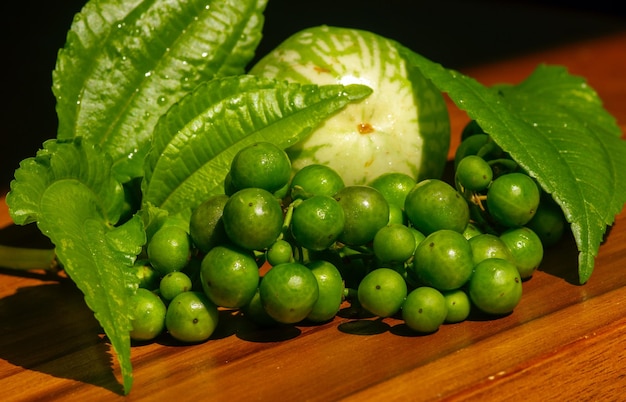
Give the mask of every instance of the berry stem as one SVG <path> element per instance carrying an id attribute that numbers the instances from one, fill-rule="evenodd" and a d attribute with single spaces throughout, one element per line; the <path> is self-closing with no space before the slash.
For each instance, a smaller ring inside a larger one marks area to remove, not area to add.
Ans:
<path id="1" fill-rule="evenodd" d="M 282 229 L 283 237 L 289 230 L 294 210 L 302 201 L 301 199 L 297 199 L 290 203 L 285 212 L 285 214 Z"/>

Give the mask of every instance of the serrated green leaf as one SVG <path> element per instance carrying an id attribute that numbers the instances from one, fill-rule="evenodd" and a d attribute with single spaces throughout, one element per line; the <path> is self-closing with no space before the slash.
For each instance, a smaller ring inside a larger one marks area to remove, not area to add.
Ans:
<path id="1" fill-rule="evenodd" d="M 225 76 L 243 73 L 245 66 L 252 58 L 260 39 L 266 0 L 231 1 L 227 0 L 147 1 L 91 0 L 75 17 L 64 48 L 59 53 L 53 76 L 53 91 L 57 99 L 57 113 L 59 120 L 58 138 L 83 137 L 89 141 L 98 143 L 119 164 L 114 168 L 121 181 L 140 176 L 143 158 L 155 123 L 166 110 L 199 83 L 217 76 Z"/>
<path id="2" fill-rule="evenodd" d="M 580 283 L 587 282 L 593 270 L 595 258 L 607 226 L 612 223 L 626 201 L 626 141 L 620 140 L 621 132 L 614 119 L 602 106 L 601 100 L 582 78 L 570 75 L 561 67 L 540 66 L 526 81 L 517 86 L 500 86 L 489 88 L 456 71 L 447 69 L 412 52 L 405 50 L 415 65 L 441 90 L 447 93 L 459 108 L 464 110 L 506 151 L 522 166 L 561 207 L 571 227 L 579 251 L 578 270 Z"/>
<path id="3" fill-rule="evenodd" d="M 84 144 L 80 138 L 69 140 L 48 140 L 35 157 L 25 160 L 17 171 L 6 200 L 15 223 L 24 224 L 34 220 L 43 234 L 49 237 L 55 246 L 55 252 L 64 269 L 83 293 L 87 304 L 92 310 L 111 342 L 120 363 L 125 391 L 129 392 L 132 381 L 132 369 L 130 361 L 128 298 L 138 284 L 138 278 L 130 274 L 130 268 L 145 242 L 145 234 L 140 216 L 135 217 L 118 227 L 113 226 L 119 217 L 124 199 L 122 186 L 111 176 L 112 159 L 94 144 Z"/>
<path id="4" fill-rule="evenodd" d="M 130 339 L 129 332 L 132 328 L 131 321 L 132 317 L 128 308 L 130 298 L 138 285 L 138 279 L 130 270 L 145 241 L 145 235 L 140 217 L 136 216 L 120 227 L 114 228 L 106 224 L 96 195 L 91 189 L 77 180 L 66 179 L 57 181 L 48 186 L 41 199 L 41 217 L 37 224 L 42 232 L 51 239 L 67 273 L 84 295 L 86 304 L 93 312 L 109 339 L 120 363 L 125 393 L 129 392 L 132 385 L 132 368 L 130 356 Z"/>
<path id="5" fill-rule="evenodd" d="M 213 80 L 201 86 L 168 111 L 155 130 L 151 151 L 146 160 L 145 175 L 142 187 L 145 202 L 172 212 L 179 212 L 186 207 L 192 209 L 210 196 L 223 191 L 224 178 L 236 153 L 245 146 L 260 141 L 268 141 L 285 148 L 297 142 L 325 119 L 351 102 L 362 99 L 372 93 L 370 88 L 360 85 L 332 85 L 326 86 L 302 85 L 244 75 Z"/>
<path id="6" fill-rule="evenodd" d="M 95 193 L 102 215 L 107 222 L 114 223 L 119 219 L 124 199 L 124 191 L 122 185 L 111 176 L 111 158 L 104 154 L 100 148 L 94 145 L 84 145 L 81 138 L 67 140 L 49 140 L 44 143 L 42 149 L 38 151 L 35 157 L 24 159 L 15 173 L 15 179 L 11 183 L 11 190 L 7 195 L 10 215 L 15 223 L 22 225 L 37 221 L 41 216 L 41 198 L 49 185 L 56 181 L 64 179 L 75 179 L 83 183 Z"/>

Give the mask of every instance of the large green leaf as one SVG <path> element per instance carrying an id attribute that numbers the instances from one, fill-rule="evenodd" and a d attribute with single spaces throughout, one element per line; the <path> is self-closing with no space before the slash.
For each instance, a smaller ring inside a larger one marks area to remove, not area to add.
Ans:
<path id="1" fill-rule="evenodd" d="M 442 66 L 405 49 L 414 64 L 473 119 L 541 185 L 561 207 L 572 229 L 579 251 L 579 281 L 584 284 L 591 275 L 597 253 L 607 227 L 612 223 L 626 201 L 626 141 L 620 140 L 621 132 L 614 119 L 604 108 L 596 92 L 580 77 L 570 75 L 563 67 L 540 66 L 521 85 L 487 88 L 471 78 Z"/>
<path id="2" fill-rule="evenodd" d="M 176 213 L 186 208 L 192 209 L 213 194 L 224 191 L 223 183 L 234 155 L 246 145 L 261 141 L 269 141 L 285 149 L 300 140 L 325 119 L 351 102 L 362 99 L 371 93 L 371 89 L 361 85 L 332 85 L 326 86 L 304 85 L 272 80 L 246 75 L 213 80 L 200 86 L 191 94 L 183 99 L 166 114 L 156 127 L 151 150 L 146 162 L 143 190 L 144 204 L 150 204 Z"/>
<path id="3" fill-rule="evenodd" d="M 52 240 L 58 258 L 66 272 L 85 296 L 86 303 L 92 310 L 111 342 L 120 363 L 125 392 L 129 392 L 132 381 L 132 369 L 130 359 L 130 331 L 129 298 L 138 285 L 138 279 L 130 271 L 136 257 L 140 253 L 146 237 L 141 218 L 137 216 L 118 227 L 113 226 L 119 216 L 124 198 L 120 184 L 111 177 L 111 159 L 93 144 L 87 146 L 79 139 L 66 141 L 49 140 L 36 157 L 25 160 L 17 172 L 7 199 L 13 217 L 17 222 L 36 220 L 41 232 Z"/>
<path id="4" fill-rule="evenodd" d="M 241 74 L 252 57 L 260 39 L 266 0 L 199 0 L 145 1 L 91 0 L 76 17 L 67 36 L 66 46 L 59 53 L 53 76 L 53 91 L 57 99 L 57 112 L 59 120 L 58 139 L 80 136 L 97 143 L 119 163 L 115 172 L 123 181 L 141 175 L 141 164 L 155 123 L 166 110 L 200 82 L 219 76 Z"/>

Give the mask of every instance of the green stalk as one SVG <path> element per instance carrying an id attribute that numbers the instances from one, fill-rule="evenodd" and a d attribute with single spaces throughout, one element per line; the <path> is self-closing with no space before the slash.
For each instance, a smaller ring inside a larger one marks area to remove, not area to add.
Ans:
<path id="1" fill-rule="evenodd" d="M 18 270 L 28 270 L 41 269 L 54 272 L 59 270 L 54 249 L 39 249 L 15 247 L 12 246 L 0 245 L 0 267 Z"/>

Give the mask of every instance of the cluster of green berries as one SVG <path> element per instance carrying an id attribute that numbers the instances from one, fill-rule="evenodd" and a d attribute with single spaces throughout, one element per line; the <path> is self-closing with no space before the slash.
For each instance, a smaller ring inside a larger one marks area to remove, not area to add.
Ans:
<path id="1" fill-rule="evenodd" d="M 522 297 L 522 281 L 531 277 L 543 258 L 544 245 L 553 244 L 562 235 L 564 224 L 562 214 L 529 176 L 472 122 L 463 133 L 463 140 L 456 155 L 454 185 L 435 178 L 417 182 L 407 174 L 388 172 L 363 185 L 345 185 L 341 177 L 327 165 L 313 164 L 293 173 L 288 154 L 271 143 L 261 142 L 245 147 L 234 158 L 224 182 L 224 193 L 210 197 L 193 211 L 189 222 L 170 222 L 161 226 L 148 241 L 145 259 L 137 264 L 137 274 L 143 279 L 135 299 L 132 339 L 148 341 L 165 331 L 182 342 L 200 342 L 209 338 L 217 326 L 220 309 L 237 310 L 260 326 L 307 322 L 320 323 L 332 320 L 343 306 L 360 315 L 401 318 L 411 330 L 425 333 L 434 332 L 443 324 L 465 321 L 473 310 L 496 316 L 511 313 Z"/>

